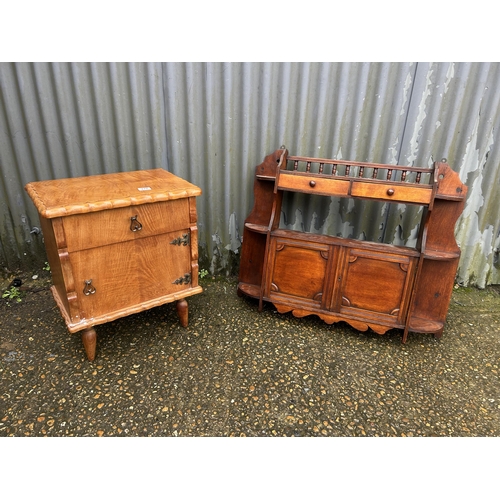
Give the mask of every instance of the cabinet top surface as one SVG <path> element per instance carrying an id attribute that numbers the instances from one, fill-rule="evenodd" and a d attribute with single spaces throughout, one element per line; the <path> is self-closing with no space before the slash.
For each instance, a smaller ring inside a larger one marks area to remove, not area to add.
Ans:
<path id="1" fill-rule="evenodd" d="M 63 179 L 32 182 L 26 185 L 25 188 L 41 216 L 48 218 L 92 212 L 134 205 L 164 201 L 201 195 L 200 188 L 177 176 L 162 169 L 141 170 Z"/>

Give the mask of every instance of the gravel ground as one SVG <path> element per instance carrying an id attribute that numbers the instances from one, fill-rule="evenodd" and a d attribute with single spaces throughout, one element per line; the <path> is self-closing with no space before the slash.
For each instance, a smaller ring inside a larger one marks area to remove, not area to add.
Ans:
<path id="1" fill-rule="evenodd" d="M 22 274 L 21 301 L 0 299 L 0 436 L 410 436 L 500 436 L 500 287 L 455 289 L 443 337 L 438 341 L 431 336 L 410 334 L 407 344 L 401 344 L 401 332 L 393 330 L 381 336 L 373 332 L 359 332 L 343 323 L 329 326 L 313 316 L 301 319 L 278 314 L 270 304 L 259 314 L 256 300 L 237 296 L 235 279 L 202 279 L 203 293 L 189 298 L 189 326 L 185 330 L 179 324 L 173 303 L 98 326 L 97 356 L 94 362 L 87 362 L 79 334 L 69 335 L 50 292 L 50 273 L 42 270 L 36 279 Z M 6 276 L 0 288 L 4 292 L 14 277 Z"/>

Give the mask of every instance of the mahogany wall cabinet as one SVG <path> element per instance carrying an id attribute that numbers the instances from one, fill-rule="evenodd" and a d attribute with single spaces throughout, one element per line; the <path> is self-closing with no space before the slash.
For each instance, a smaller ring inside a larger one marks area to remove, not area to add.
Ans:
<path id="1" fill-rule="evenodd" d="M 96 334 L 94 326 L 134 313 L 176 300 L 181 325 L 188 326 L 188 310 L 186 297 L 202 292 L 198 282 L 198 253 L 196 197 L 201 194 L 201 189 L 162 169 L 153 169 L 29 183 L 25 188 L 38 210 L 53 281 L 52 292 L 70 333 L 82 331 L 82 339 L 88 359 L 94 360 L 96 348 Z"/>
<path id="2" fill-rule="evenodd" d="M 454 235 L 455 224 L 463 209 L 467 188 L 445 161 L 435 163 L 431 169 L 292 156 L 283 148 L 266 157 L 256 168 L 254 184 L 254 207 L 245 222 L 240 265 L 238 292 L 258 299 L 260 310 L 264 301 L 272 302 L 280 313 L 291 312 L 297 317 L 315 314 L 329 324 L 343 320 L 358 330 L 365 331 L 370 328 L 381 335 L 394 328 L 403 330 L 403 343 L 407 340 L 408 332 L 430 333 L 438 337 L 442 335 L 460 254 Z M 288 191 L 324 196 L 352 198 L 423 206 L 423 214 L 416 248 L 295 231 L 279 228 L 284 193 Z"/>

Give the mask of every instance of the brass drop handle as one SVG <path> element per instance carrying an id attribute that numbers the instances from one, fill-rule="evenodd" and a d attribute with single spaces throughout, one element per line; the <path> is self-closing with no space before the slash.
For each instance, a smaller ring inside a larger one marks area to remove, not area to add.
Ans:
<path id="1" fill-rule="evenodd" d="M 136 215 L 130 218 L 131 220 L 130 230 L 134 232 L 142 230 L 142 225 L 137 219 L 138 216 Z"/>
<path id="2" fill-rule="evenodd" d="M 88 296 L 89 295 L 96 293 L 96 289 L 95 288 L 92 284 L 92 280 L 84 280 L 85 286 L 83 290 L 84 295 Z"/>
<path id="3" fill-rule="evenodd" d="M 387 192 L 387 194 L 388 196 L 392 196 L 394 193 L 395 192 L 394 189 L 390 188 L 392 189 L 388 189 Z"/>
<path id="4" fill-rule="evenodd" d="M 316 183 L 314 180 L 311 180 L 309 183 L 310 187 L 315 187 Z"/>

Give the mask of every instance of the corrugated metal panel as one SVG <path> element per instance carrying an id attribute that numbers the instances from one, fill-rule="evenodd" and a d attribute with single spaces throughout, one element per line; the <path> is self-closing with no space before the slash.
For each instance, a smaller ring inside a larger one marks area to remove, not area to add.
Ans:
<path id="1" fill-rule="evenodd" d="M 45 253 L 41 238 L 29 233 L 38 225 L 38 216 L 23 187 L 29 181 L 166 166 L 165 123 L 161 64 L 85 63 L 0 63 L 0 163 L 2 175 L 0 181 L 2 199 L 0 207 L 1 222 L 0 239 L 2 264 L 11 267 L 29 267 Z"/>
<path id="2" fill-rule="evenodd" d="M 253 168 L 269 153 L 285 144 L 291 154 L 423 166 L 444 156 L 470 187 L 466 209 L 456 230 L 463 253 L 460 265 L 460 280 L 481 286 L 500 281 L 494 248 L 500 247 L 498 186 L 500 173 L 498 153 L 500 96 L 499 63 L 83 63 L 0 63 L 0 156 L 2 201 L 0 205 L 2 260 L 8 266 L 24 265 L 44 253 L 39 239 L 29 233 L 38 221 L 30 200 L 24 195 L 23 184 L 33 180 L 162 166 L 203 188 L 203 194 L 198 200 L 202 265 L 216 272 L 236 270 L 243 222 L 253 204 Z M 296 199 L 290 201 L 282 223 L 290 227 L 304 226 L 308 230 L 412 245 L 420 217 L 416 210 L 387 204 L 364 205 L 336 200 L 311 203 L 302 214 Z"/>
<path id="3" fill-rule="evenodd" d="M 199 203 L 202 227 L 210 236 L 205 254 L 211 259 L 210 268 L 214 272 L 231 267 L 232 257 L 241 244 L 240 229 L 253 204 L 253 184 L 254 166 L 261 162 L 264 156 L 285 144 L 293 154 L 357 159 L 367 161 L 396 162 L 398 146 L 402 138 L 409 99 L 409 82 L 415 71 L 415 64 L 323 63 L 200 63 L 196 64 L 165 64 L 165 92 L 167 103 L 169 157 L 174 173 L 185 176 L 188 168 L 190 179 L 203 188 L 204 194 Z M 368 238 L 374 238 L 374 228 L 379 228 L 385 213 L 380 214 L 375 223 L 361 224 L 367 219 L 359 215 L 359 204 L 340 202 L 343 235 L 355 235 L 361 232 Z M 326 221 L 322 228 L 331 229 L 331 222 L 337 219 L 337 206 L 328 208 L 317 199 L 316 205 L 309 207 L 317 220 Z M 299 224 L 293 215 L 288 225 L 295 227 Z"/>
<path id="4" fill-rule="evenodd" d="M 408 114 L 408 123 L 401 147 L 401 163 L 424 165 L 429 159 L 436 160 L 445 157 L 469 188 L 465 210 L 456 227 L 456 236 L 462 251 L 459 269 L 459 280 L 466 284 L 473 284 L 481 287 L 493 283 L 500 283 L 500 268 L 495 263 L 499 255 L 494 251 L 500 247 L 500 150 L 495 145 L 500 143 L 500 64 L 494 63 L 419 63 L 414 82 L 411 103 Z"/>

